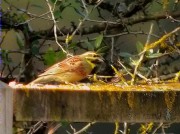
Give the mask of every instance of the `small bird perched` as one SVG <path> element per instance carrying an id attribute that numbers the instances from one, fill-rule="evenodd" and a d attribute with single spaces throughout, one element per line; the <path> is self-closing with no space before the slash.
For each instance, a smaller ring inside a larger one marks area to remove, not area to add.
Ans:
<path id="1" fill-rule="evenodd" d="M 91 72 L 98 62 L 103 62 L 103 58 L 98 54 L 94 52 L 88 51 L 90 52 L 86 52 L 80 55 L 77 55 L 66 59 L 60 62 L 59 62 L 45 70 L 45 72 L 39 75 L 38 78 L 31 82 L 30 84 L 32 84 L 39 83 L 37 84 L 44 83 L 56 82 L 61 83 L 70 83 L 79 81 L 87 77 Z"/>

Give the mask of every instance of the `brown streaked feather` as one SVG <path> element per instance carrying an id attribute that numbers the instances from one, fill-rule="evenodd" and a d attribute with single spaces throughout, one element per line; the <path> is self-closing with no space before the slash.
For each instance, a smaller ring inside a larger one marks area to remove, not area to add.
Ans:
<path id="1" fill-rule="evenodd" d="M 54 65 L 45 70 L 46 71 L 38 76 L 40 77 L 50 75 L 58 74 L 58 75 L 65 72 L 71 72 L 75 71 L 79 74 L 86 75 L 85 71 L 83 71 L 84 69 L 82 63 L 82 59 L 78 56 L 73 56 L 75 57 L 71 57 L 66 59 L 61 62 L 57 63 Z"/>

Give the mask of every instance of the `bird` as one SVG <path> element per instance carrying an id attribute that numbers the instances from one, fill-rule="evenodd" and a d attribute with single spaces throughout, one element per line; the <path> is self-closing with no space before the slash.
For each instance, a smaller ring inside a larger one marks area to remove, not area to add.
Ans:
<path id="1" fill-rule="evenodd" d="M 47 84 L 52 82 L 63 83 L 72 83 L 77 82 L 87 77 L 96 66 L 97 64 L 102 62 L 104 61 L 101 55 L 96 53 L 97 52 L 89 51 L 79 55 L 77 55 L 67 58 L 64 60 L 53 65 L 46 70 L 45 71 L 45 72 L 39 75 L 38 78 L 28 84 Z"/>

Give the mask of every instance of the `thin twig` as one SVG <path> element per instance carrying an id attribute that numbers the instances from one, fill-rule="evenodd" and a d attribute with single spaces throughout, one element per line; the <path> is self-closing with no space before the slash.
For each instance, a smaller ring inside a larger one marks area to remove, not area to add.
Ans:
<path id="1" fill-rule="evenodd" d="M 49 11 L 47 12 L 42 14 L 38 16 L 33 17 L 29 19 L 28 19 L 25 21 L 21 23 L 16 24 L 15 26 L 17 26 L 25 24 L 33 20 L 38 18 L 50 21 L 54 20 L 52 19 L 42 17 L 50 13 Z"/>
<path id="2" fill-rule="evenodd" d="M 98 0 L 96 5 L 95 6 L 96 9 L 104 0 Z"/>
<path id="3" fill-rule="evenodd" d="M 76 130 L 70 123 L 70 127 L 73 131 L 74 134 L 76 132 Z"/>
<path id="4" fill-rule="evenodd" d="M 89 12 L 87 8 L 86 4 L 84 0 L 81 0 L 83 6 L 86 12 L 86 14 L 89 14 Z"/>
<path id="5" fill-rule="evenodd" d="M 120 36 L 132 34 L 134 35 L 141 34 L 148 35 L 158 38 L 159 38 L 161 37 L 155 34 L 151 34 L 143 32 L 144 31 L 133 32 L 127 31 L 129 32 L 122 32 L 117 34 L 109 35 L 105 35 L 103 36 L 108 38 Z"/>
<path id="6" fill-rule="evenodd" d="M 113 62 L 114 50 L 114 37 L 112 37 L 111 40 L 111 59 L 110 57 L 111 61 L 112 62 Z"/>
<path id="7" fill-rule="evenodd" d="M 24 71 L 25 69 L 24 65 L 25 61 L 24 63 L 25 58 L 25 54 L 22 54 L 21 58 L 20 67 L 19 73 L 17 79 L 18 83 L 20 81 L 21 75 Z"/>
<path id="8" fill-rule="evenodd" d="M 132 78 L 133 76 L 133 74 L 129 71 L 128 70 L 122 63 L 119 58 L 118 62 L 125 70 Z"/>
<path id="9" fill-rule="evenodd" d="M 128 126 L 127 122 L 124 122 L 124 129 L 123 134 L 128 134 Z"/>
<path id="10" fill-rule="evenodd" d="M 159 123 L 159 124 L 154 130 L 151 134 L 155 134 L 159 128 L 161 128 L 163 126 L 163 122 Z"/>
<path id="11" fill-rule="evenodd" d="M 37 131 L 43 126 L 44 122 L 42 121 L 40 121 L 38 122 L 30 128 L 30 129 L 27 134 L 33 134 Z"/>
<path id="12" fill-rule="evenodd" d="M 146 51 L 144 51 L 141 55 L 139 60 L 138 60 L 136 65 L 134 71 L 133 77 L 131 81 L 131 85 L 133 85 L 135 81 L 138 69 L 142 62 L 144 58 Z M 150 35 L 152 32 L 153 27 L 153 23 L 151 23 L 149 34 L 147 38 L 147 40 L 145 46 L 146 47 L 150 41 Z"/>
<path id="13" fill-rule="evenodd" d="M 180 23 L 180 20 L 175 19 L 170 15 L 167 13 L 166 14 L 167 18 L 174 22 Z"/>
<path id="14" fill-rule="evenodd" d="M 58 129 L 59 128 L 63 125 L 60 123 L 56 123 L 51 127 L 49 128 L 51 129 L 49 129 L 47 134 L 54 134 Z"/>
<path id="15" fill-rule="evenodd" d="M 58 41 L 57 32 L 57 25 L 54 15 L 53 11 L 54 7 L 52 8 L 48 0 L 46 0 L 48 6 L 51 14 L 52 20 L 53 18 L 54 28 L 53 26 L 54 32 L 55 40 L 57 44 L 61 49 L 63 52 L 67 54 L 67 53 Z M 56 1 L 57 1 L 58 0 L 56 0 Z M 54 4 L 54 6 L 55 6 L 55 5 Z"/>
<path id="16" fill-rule="evenodd" d="M 80 134 L 84 132 L 94 124 L 97 122 L 92 122 L 90 123 L 89 123 L 84 127 L 80 130 L 74 133 L 75 134 Z"/>
<path id="17" fill-rule="evenodd" d="M 5 0 L 4 2 L 5 2 L 11 7 L 15 8 L 15 9 L 24 13 L 25 13 L 31 17 L 36 18 L 40 18 L 46 20 L 51 20 L 42 16 L 44 16 L 49 13 L 51 12 L 48 12 L 41 14 L 43 15 L 38 15 L 31 13 L 26 10 L 24 10 L 15 6 L 9 2 Z"/>

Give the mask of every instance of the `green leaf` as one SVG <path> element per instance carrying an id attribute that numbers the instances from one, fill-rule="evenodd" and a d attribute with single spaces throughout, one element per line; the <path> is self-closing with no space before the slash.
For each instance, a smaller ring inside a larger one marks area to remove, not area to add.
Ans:
<path id="1" fill-rule="evenodd" d="M 122 52 L 118 54 L 120 55 L 119 56 L 126 58 L 132 57 L 132 54 L 126 52 Z"/>
<path id="2" fill-rule="evenodd" d="M 38 55 L 39 53 L 39 48 L 36 46 L 32 46 L 31 51 L 33 55 Z"/>
<path id="3" fill-rule="evenodd" d="M 62 12 L 63 12 L 66 7 L 71 6 L 71 3 L 62 3 L 59 7 L 59 11 Z"/>
<path id="4" fill-rule="evenodd" d="M 55 10 L 57 11 L 54 11 L 54 15 L 55 19 L 57 19 L 62 18 L 61 13 L 59 10 Z"/>
<path id="5" fill-rule="evenodd" d="M 85 14 L 76 8 L 74 6 L 73 8 L 76 12 L 76 14 L 77 12 L 80 16 L 85 17 Z"/>
<path id="6" fill-rule="evenodd" d="M 24 47 L 24 41 L 21 35 L 17 32 L 15 32 L 16 34 L 16 41 L 20 49 L 23 49 Z"/>
<path id="7" fill-rule="evenodd" d="M 150 69 L 148 67 L 144 67 L 140 66 L 139 69 L 140 71 L 145 72 L 147 73 Z"/>
<path id="8" fill-rule="evenodd" d="M 11 57 L 10 59 L 8 55 L 8 50 L 3 50 L 2 48 L 1 53 L 1 57 L 4 64 L 9 65 L 12 61 Z"/>
<path id="9" fill-rule="evenodd" d="M 155 54 L 146 55 L 146 58 L 151 59 L 155 58 L 159 58 L 159 57 L 163 56 L 163 53 L 153 53 Z"/>
<path id="10" fill-rule="evenodd" d="M 95 52 L 100 53 L 104 53 L 110 48 L 108 46 L 104 46 L 100 48 Z"/>
<path id="11" fill-rule="evenodd" d="M 32 48 L 31 46 L 31 51 L 33 55 L 38 55 L 39 53 L 39 48 L 38 44 L 39 46 L 39 41 L 38 40 L 34 40 L 31 44 Z"/>
<path id="12" fill-rule="evenodd" d="M 56 1 L 57 0 L 52 0 L 50 1 L 54 4 Z"/>
<path id="13" fill-rule="evenodd" d="M 62 51 L 60 51 L 56 53 L 56 61 L 62 60 L 66 58 L 66 54 Z"/>
<path id="14" fill-rule="evenodd" d="M 38 46 L 39 45 L 39 41 L 37 40 L 35 40 L 30 44 Z"/>
<path id="15" fill-rule="evenodd" d="M 63 2 L 61 1 L 57 1 L 56 4 L 56 6 L 60 6 Z"/>
<path id="16" fill-rule="evenodd" d="M 45 64 L 50 66 L 51 65 L 55 64 L 56 62 L 65 58 L 66 56 L 66 55 L 63 51 L 55 52 L 52 47 L 49 47 L 49 48 L 45 55 L 43 56 Z"/>
<path id="17" fill-rule="evenodd" d="M 77 48 L 77 42 L 72 42 L 72 43 L 68 45 L 68 49 L 71 50 L 69 49 L 73 49 Z"/>
<path id="18" fill-rule="evenodd" d="M 101 45 L 103 38 L 103 34 L 101 34 L 98 36 L 97 37 L 95 41 L 95 48 L 98 49 Z"/>
<path id="19" fill-rule="evenodd" d="M 144 47 L 142 43 L 138 41 L 136 44 L 137 52 L 140 53 L 143 51 Z"/>
<path id="20" fill-rule="evenodd" d="M 66 127 L 71 123 L 65 120 L 63 120 L 59 122 L 61 123 L 63 127 Z"/>
<path id="21" fill-rule="evenodd" d="M 94 51 L 94 47 L 88 40 L 84 40 L 86 41 L 84 42 L 87 47 L 89 51 Z"/>
<path id="22" fill-rule="evenodd" d="M 35 4 L 32 4 L 29 6 L 38 8 L 43 9 L 43 6 Z"/>
<path id="23" fill-rule="evenodd" d="M 51 46 L 47 51 L 47 53 L 43 56 L 45 64 L 48 65 L 53 65 L 56 61 L 56 54 Z"/>

